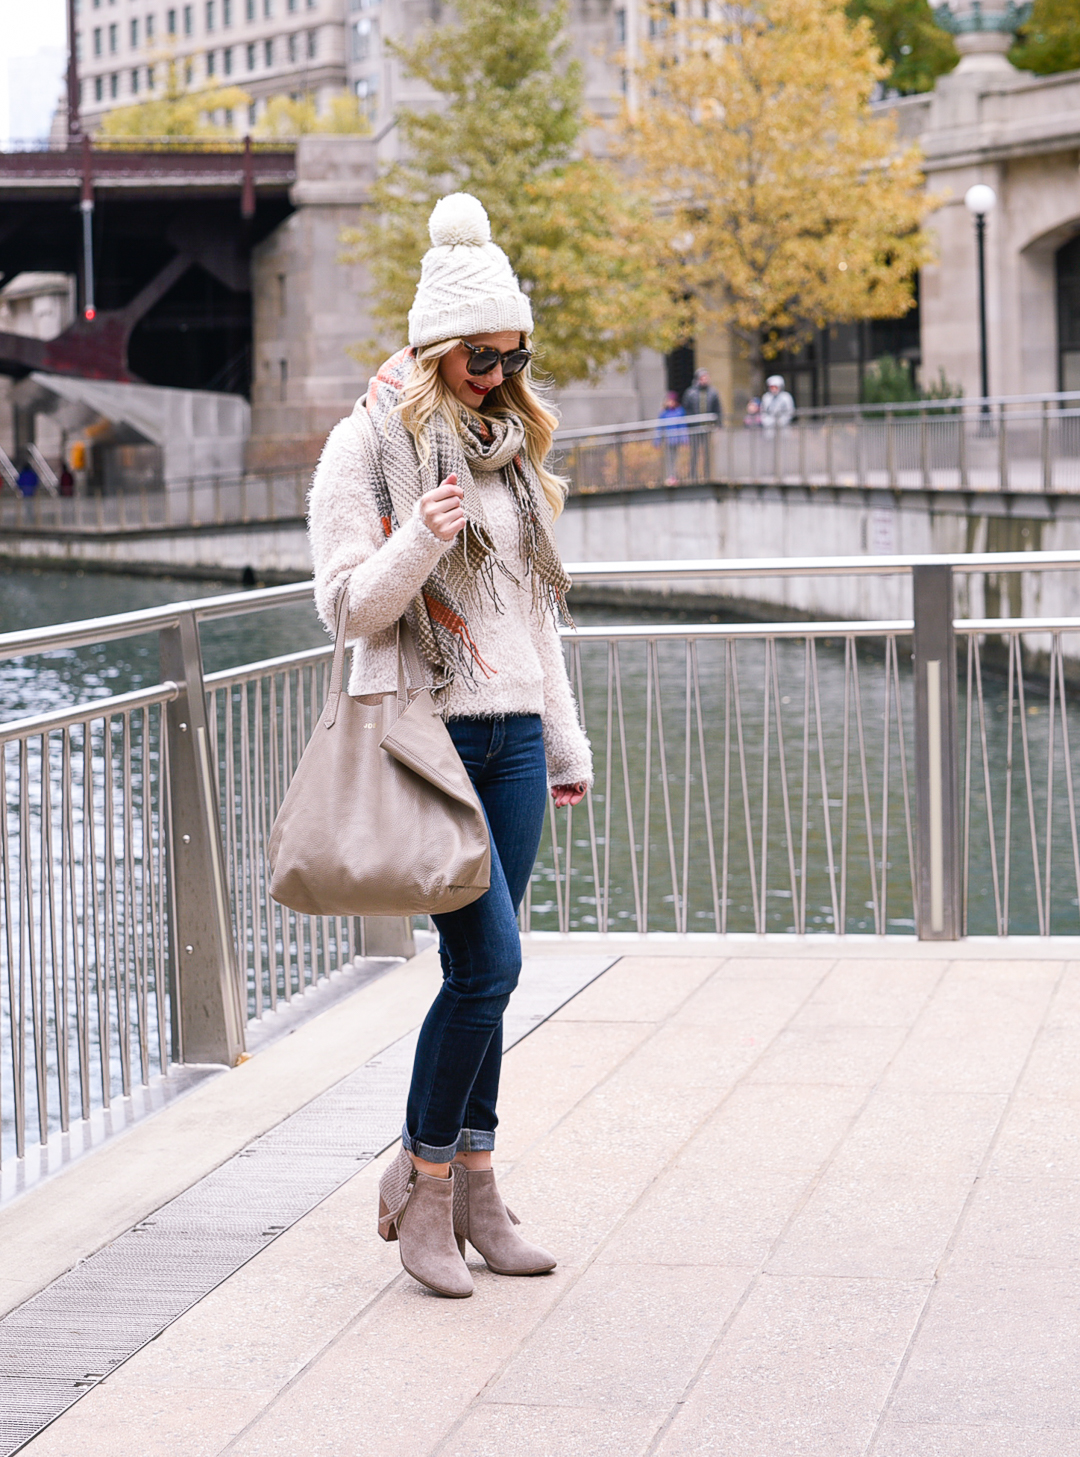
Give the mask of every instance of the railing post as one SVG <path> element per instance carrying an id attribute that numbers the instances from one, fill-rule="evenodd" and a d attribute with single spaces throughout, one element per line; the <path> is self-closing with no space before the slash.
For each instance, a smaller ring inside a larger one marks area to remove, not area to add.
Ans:
<path id="1" fill-rule="evenodd" d="M 915 704 L 915 746 L 917 829 L 916 864 L 918 898 L 916 916 L 919 940 L 960 940 L 963 925 L 959 801 L 957 680 L 953 624 L 954 600 L 951 566 L 927 564 L 913 567 Z"/>
<path id="2" fill-rule="evenodd" d="M 1042 407 L 1040 442 L 1042 490 L 1048 494 L 1052 488 L 1053 474 L 1050 450 L 1050 419 L 1048 402 L 1044 399 Z"/>
<path id="3" fill-rule="evenodd" d="M 1009 487 L 1009 472 L 1006 427 L 1006 405 L 1003 400 L 999 405 L 998 454 L 999 491 L 1006 492 Z"/>
<path id="4" fill-rule="evenodd" d="M 245 1049 L 245 1008 L 239 977 L 223 851 L 210 734 L 216 730 L 208 722 L 197 624 L 193 612 L 184 612 L 177 627 L 163 630 L 160 635 L 161 674 L 180 685 L 180 695 L 168 706 L 170 865 L 174 981 L 173 1010 L 176 1060 L 183 1062 L 235 1065 Z"/>

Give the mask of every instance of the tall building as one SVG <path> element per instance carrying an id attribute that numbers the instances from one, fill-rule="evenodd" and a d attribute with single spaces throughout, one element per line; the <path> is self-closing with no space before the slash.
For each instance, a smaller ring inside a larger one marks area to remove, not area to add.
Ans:
<path id="1" fill-rule="evenodd" d="M 239 133 L 256 121 L 270 95 L 312 96 L 320 107 L 346 87 L 344 0 L 173 0 L 77 0 L 81 110 L 85 126 L 93 132 L 107 110 L 153 99 L 167 81 L 168 66 L 175 63 L 182 83 L 192 88 L 238 85 L 253 98 L 249 113 L 230 118 Z"/>
<path id="2" fill-rule="evenodd" d="M 424 109 L 439 104 L 436 95 L 414 77 L 407 76 L 386 45 L 386 40 L 405 41 L 427 23 L 442 23 L 450 18 L 450 8 L 435 0 L 344 0 L 346 7 L 348 83 L 367 112 L 376 134 L 385 133 L 379 149 L 382 159 L 396 155 L 397 145 L 393 120 L 400 108 Z M 644 0 L 570 0 L 568 31 L 572 53 L 584 70 L 586 110 L 601 118 L 611 118 L 620 106 L 626 83 L 619 59 L 624 51 L 631 53 Z"/>

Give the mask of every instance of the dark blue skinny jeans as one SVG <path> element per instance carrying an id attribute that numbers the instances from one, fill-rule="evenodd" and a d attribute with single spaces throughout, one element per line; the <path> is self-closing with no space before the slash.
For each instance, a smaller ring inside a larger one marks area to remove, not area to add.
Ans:
<path id="1" fill-rule="evenodd" d="M 492 1150 L 497 1122 L 496 1109 L 502 1054 L 502 1017 L 521 970 L 521 947 L 516 915 L 536 858 L 548 794 L 541 720 L 538 715 L 510 715 L 504 717 L 450 720 L 447 726 L 485 810 L 492 841 L 491 885 L 484 895 L 464 909 L 434 917 L 439 933 L 443 984 L 419 1032 L 402 1140 L 406 1148 L 431 1163 L 449 1162 L 458 1151 Z"/>

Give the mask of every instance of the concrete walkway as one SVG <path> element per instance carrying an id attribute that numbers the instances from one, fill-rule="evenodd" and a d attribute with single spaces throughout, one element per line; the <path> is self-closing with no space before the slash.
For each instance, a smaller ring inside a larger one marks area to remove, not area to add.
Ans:
<path id="1" fill-rule="evenodd" d="M 520 1282 L 491 1275 L 473 1255 L 477 1293 L 464 1303 L 436 1299 L 401 1273 L 396 1249 L 375 1237 L 375 1186 L 388 1154 L 357 1175 L 23 1448 L 32 1457 L 503 1457 L 701 1457 L 856 1457 L 1063 1457 L 1080 1452 L 1080 966 L 1051 946 L 705 943 L 701 952 L 638 946 L 506 1056 L 499 1157 L 503 1190 L 527 1231 L 560 1254 L 554 1275 Z"/>

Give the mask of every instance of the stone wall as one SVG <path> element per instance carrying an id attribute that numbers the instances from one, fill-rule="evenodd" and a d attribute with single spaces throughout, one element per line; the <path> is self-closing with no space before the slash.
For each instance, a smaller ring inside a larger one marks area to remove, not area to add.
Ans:
<path id="1" fill-rule="evenodd" d="M 254 251 L 252 265 L 254 303 L 251 468 L 288 467 L 314 462 L 329 429 L 348 412 L 365 388 L 369 372 L 347 352 L 373 332 L 366 303 L 368 284 L 366 268 L 342 262 L 341 231 L 358 223 L 375 175 L 375 146 L 371 138 L 311 134 L 300 139 L 297 148 L 297 180 L 290 195 L 296 211 Z"/>

